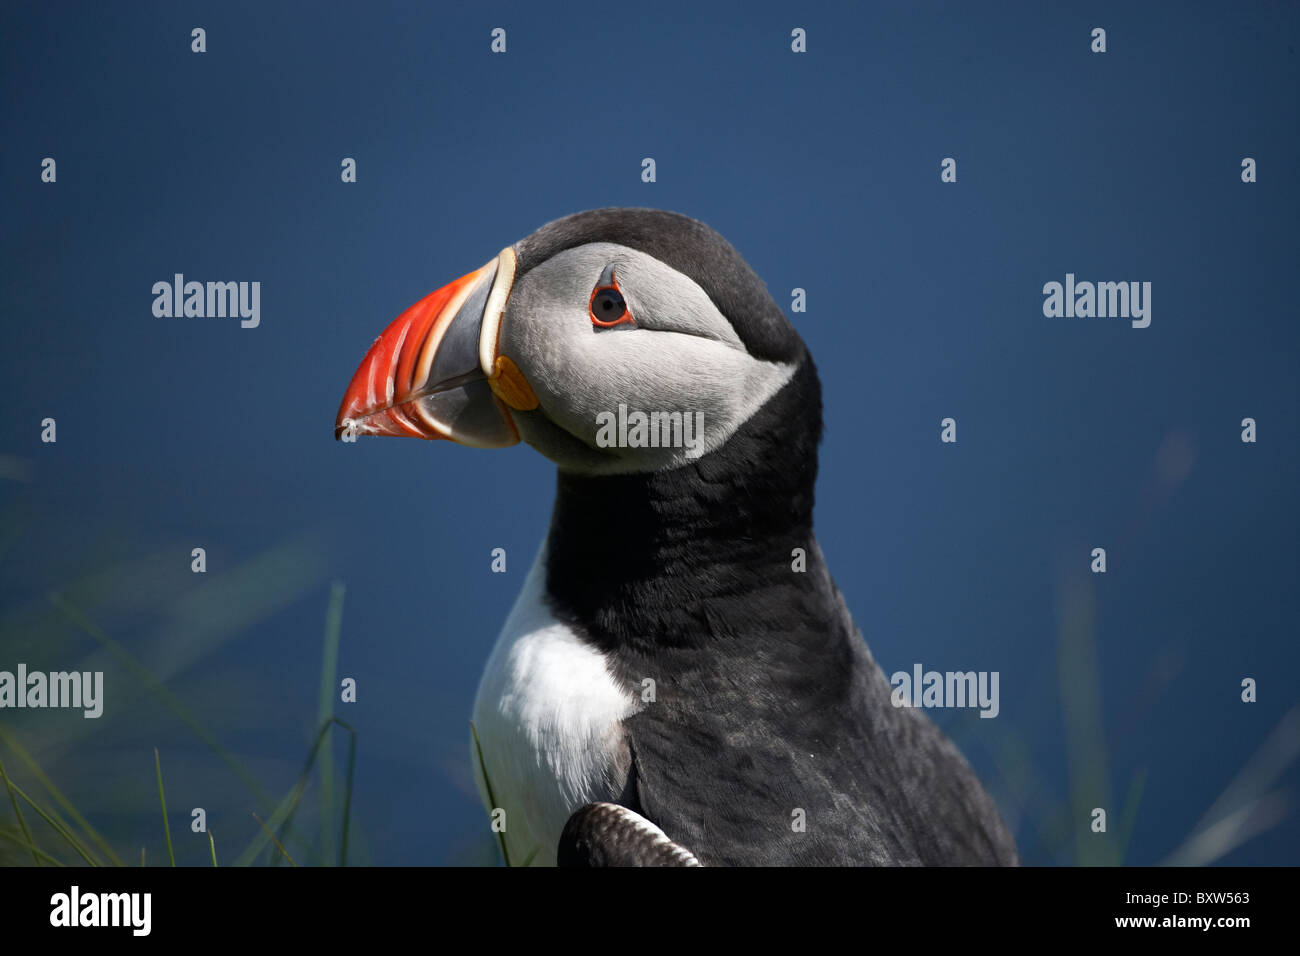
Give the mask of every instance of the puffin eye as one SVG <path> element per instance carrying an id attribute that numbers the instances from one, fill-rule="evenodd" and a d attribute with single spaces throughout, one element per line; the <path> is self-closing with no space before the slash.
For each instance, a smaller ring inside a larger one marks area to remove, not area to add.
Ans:
<path id="1" fill-rule="evenodd" d="M 625 300 L 617 285 L 612 266 L 606 268 L 592 294 L 589 304 L 589 311 L 592 322 L 599 327 L 609 327 L 633 321 Z"/>
<path id="2" fill-rule="evenodd" d="M 616 288 L 610 287 L 597 290 L 592 300 L 591 307 L 592 315 L 601 322 L 612 323 L 623 317 L 626 313 L 626 304 L 620 292 Z"/>

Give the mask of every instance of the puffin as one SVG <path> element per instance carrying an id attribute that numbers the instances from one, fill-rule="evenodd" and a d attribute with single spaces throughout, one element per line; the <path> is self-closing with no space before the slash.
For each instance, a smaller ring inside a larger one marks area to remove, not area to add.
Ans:
<path id="1" fill-rule="evenodd" d="M 558 466 L 550 526 L 485 665 L 473 709 L 469 752 L 477 785 L 508 865 L 616 866 L 1016 865 L 1017 848 L 994 803 L 962 755 L 921 709 L 894 705 L 889 683 L 851 617 L 813 534 L 814 489 L 822 427 L 821 381 L 809 350 L 756 273 L 717 231 L 684 214 L 645 208 L 600 208 L 553 221 L 408 308 L 374 341 L 347 388 L 335 421 L 335 437 L 406 436 L 492 449 L 527 443 Z"/>

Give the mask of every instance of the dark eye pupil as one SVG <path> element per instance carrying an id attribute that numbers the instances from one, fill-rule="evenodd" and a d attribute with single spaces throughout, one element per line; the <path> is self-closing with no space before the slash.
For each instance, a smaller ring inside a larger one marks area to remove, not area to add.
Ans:
<path id="1" fill-rule="evenodd" d="M 627 309 L 623 298 L 616 288 L 607 288 L 598 291 L 594 302 L 597 312 L 603 321 L 612 321 L 622 316 Z"/>

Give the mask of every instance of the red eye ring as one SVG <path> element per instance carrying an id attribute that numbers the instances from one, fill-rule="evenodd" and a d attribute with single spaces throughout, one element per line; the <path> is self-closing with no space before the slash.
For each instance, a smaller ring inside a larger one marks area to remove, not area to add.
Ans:
<path id="1" fill-rule="evenodd" d="M 593 289 L 589 302 L 589 317 L 594 325 L 601 328 L 609 328 L 634 321 L 615 278 L 611 272 L 609 282 L 599 285 Z M 598 317 L 598 312 L 606 318 Z"/>

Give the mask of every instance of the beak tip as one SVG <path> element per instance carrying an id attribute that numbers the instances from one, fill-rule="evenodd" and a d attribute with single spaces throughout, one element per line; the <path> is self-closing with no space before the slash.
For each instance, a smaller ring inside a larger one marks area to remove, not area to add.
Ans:
<path id="1" fill-rule="evenodd" d="M 426 296 L 408 308 L 375 339 L 348 386 L 336 416 L 334 439 L 350 443 L 360 436 L 404 436 L 435 440 L 448 440 L 477 447 L 505 447 L 518 441 L 517 431 L 506 408 L 496 398 L 480 371 L 485 340 L 496 346 L 500 317 L 513 277 L 513 254 L 503 253 L 480 268 Z M 488 324 L 488 313 L 496 318 Z"/>
<path id="2" fill-rule="evenodd" d="M 336 419 L 334 430 L 335 440 L 353 442 L 360 436 L 382 434 L 388 433 L 382 426 L 377 424 L 373 416 L 359 415 L 354 407 L 345 412 L 340 412 Z M 392 432 L 398 435 L 402 432 Z"/>

